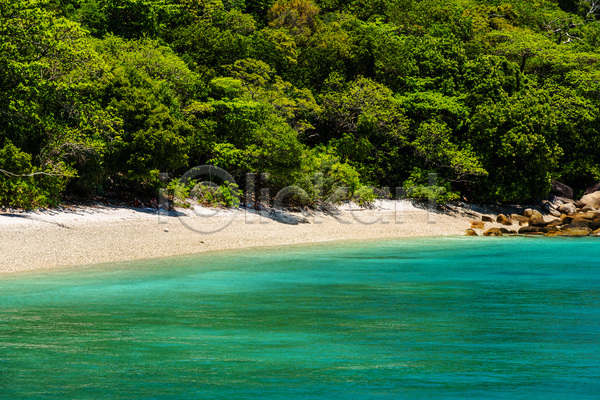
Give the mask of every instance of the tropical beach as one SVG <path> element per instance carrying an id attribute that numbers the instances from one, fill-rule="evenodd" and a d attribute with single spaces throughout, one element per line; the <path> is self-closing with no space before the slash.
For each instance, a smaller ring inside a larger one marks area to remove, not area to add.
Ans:
<path id="1" fill-rule="evenodd" d="M 302 400 L 311 399 L 459 399 L 598 400 L 600 389 L 600 0 L 339 0 L 0 0 L 0 391 L 0 399 L 146 399 L 161 400 L 224 399 Z"/>

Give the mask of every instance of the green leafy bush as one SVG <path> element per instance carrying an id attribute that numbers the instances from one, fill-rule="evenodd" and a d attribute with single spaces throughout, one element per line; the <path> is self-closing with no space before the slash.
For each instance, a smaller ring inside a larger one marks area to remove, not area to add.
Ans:
<path id="1" fill-rule="evenodd" d="M 194 186 L 194 187 L 190 193 L 190 196 L 198 201 L 201 205 L 212 207 L 238 207 L 240 203 L 240 191 L 238 185 L 226 181 L 220 185 L 212 185 L 200 183 Z"/>
<path id="2" fill-rule="evenodd" d="M 0 193 L 0 204 L 28 209 L 59 205 L 60 194 L 64 189 L 68 178 L 73 174 L 61 173 L 62 165 L 57 165 L 55 169 L 42 171 L 33 167 L 31 163 L 31 156 L 17 148 L 10 140 L 6 139 L 3 147 L 0 151 Z"/>
<path id="3" fill-rule="evenodd" d="M 172 197 L 176 206 L 185 207 L 190 207 L 192 201 L 196 202 L 204 206 L 213 207 L 238 207 L 240 203 L 240 191 L 238 185 L 227 181 L 220 185 L 212 183 L 199 182 L 196 180 L 191 180 L 184 182 L 173 180 L 167 186 L 167 194 Z"/>
<path id="4" fill-rule="evenodd" d="M 412 172 L 410 178 L 404 182 L 403 187 L 407 197 L 420 200 L 432 200 L 438 203 L 446 203 L 446 202 L 458 200 L 461 196 L 456 192 L 452 191 L 449 183 L 443 180 L 438 178 L 436 173 L 432 171 L 423 170 L 415 168 Z"/>
<path id="5" fill-rule="evenodd" d="M 403 183 L 409 197 L 447 201 L 463 196 L 476 201 L 531 202 L 547 196 L 552 178 L 569 184 L 577 194 L 600 179 L 600 53 L 600 13 L 591 1 L 559 0 L 507 0 L 488 2 L 469 0 L 365 0 L 0 0 L 0 86 L 3 90 L 0 106 L 0 144 L 1 150 L 0 201 L 7 206 L 36 207 L 57 204 L 64 189 L 77 194 L 130 193 L 132 188 L 150 192 L 160 187 L 159 173 L 178 175 L 196 165 L 211 164 L 224 168 L 240 183 L 248 173 L 269 174 L 269 180 L 257 179 L 257 188 L 276 192 L 296 185 L 300 190 L 289 194 L 290 202 L 306 205 L 343 201 L 353 195 L 367 204 L 375 193 L 362 184 L 394 187 Z M 235 204 L 235 190 L 223 185 L 202 191 L 206 204 Z M 188 204 L 192 187 L 175 187 L 169 189 Z M 428 173 L 439 173 L 438 184 L 428 184 Z"/>
<path id="6" fill-rule="evenodd" d="M 352 197 L 352 200 L 362 207 L 367 206 L 371 206 L 376 198 L 377 200 L 377 195 L 372 187 L 366 186 L 362 186 L 355 191 Z"/>
<path id="7" fill-rule="evenodd" d="M 304 205 L 312 205 L 325 202 L 335 204 L 339 203 L 350 198 L 361 185 L 360 176 L 358 172 L 349 164 L 341 162 L 339 158 L 330 151 L 330 149 L 318 148 L 307 153 L 304 163 L 305 172 L 301 177 L 297 179 L 295 184 L 307 194 L 301 198 L 302 202 L 309 202 Z"/>

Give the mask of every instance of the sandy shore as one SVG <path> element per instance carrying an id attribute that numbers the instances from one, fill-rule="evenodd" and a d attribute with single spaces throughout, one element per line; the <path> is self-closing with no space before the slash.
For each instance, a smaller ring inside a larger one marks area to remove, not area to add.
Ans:
<path id="1" fill-rule="evenodd" d="M 172 256 L 226 249 L 260 246 L 273 246 L 334 240 L 388 238 L 446 235 L 464 235 L 470 221 L 481 216 L 481 212 L 459 208 L 444 212 L 431 212 L 405 201 L 379 203 L 377 209 L 365 210 L 350 206 L 342 207 L 337 213 L 300 213 L 278 214 L 239 210 L 217 210 L 199 208 L 192 210 L 179 210 L 163 216 L 152 209 L 116 208 L 104 206 L 68 207 L 53 211 L 11 212 L 0 213 L 0 273 L 34 270 L 107 262 Z"/>

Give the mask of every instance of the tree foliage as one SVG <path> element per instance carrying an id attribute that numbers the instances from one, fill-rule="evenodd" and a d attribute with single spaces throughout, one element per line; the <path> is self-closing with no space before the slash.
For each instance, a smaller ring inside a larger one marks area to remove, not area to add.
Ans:
<path id="1" fill-rule="evenodd" d="M 63 193 L 93 194 L 131 189 L 155 191 L 161 171 L 176 177 L 197 164 L 212 163 L 230 171 L 241 183 L 248 172 L 270 174 L 269 187 L 276 189 L 292 184 L 302 188 L 312 202 L 319 202 L 344 185 L 352 192 L 371 193 L 364 185 L 412 188 L 413 197 L 434 193 L 445 201 L 462 196 L 472 200 L 513 202 L 540 199 L 548 193 L 551 179 L 561 180 L 580 192 L 600 179 L 600 64 L 600 3 L 595 0 L 509 0 L 486 2 L 479 0 L 422 1 L 402 0 L 120 0 L 0 0 L 0 85 L 4 88 L 0 105 L 0 203 L 14 206 L 37 207 L 58 203 Z M 433 172 L 440 178 L 436 187 L 427 182 Z M 327 188 L 320 195 L 315 187 Z"/>

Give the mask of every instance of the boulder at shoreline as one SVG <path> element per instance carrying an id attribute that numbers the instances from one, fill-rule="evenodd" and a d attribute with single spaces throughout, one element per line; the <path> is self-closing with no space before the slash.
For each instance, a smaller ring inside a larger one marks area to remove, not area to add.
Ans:
<path id="1" fill-rule="evenodd" d="M 566 203 L 563 205 L 568 206 L 560 209 L 566 211 L 570 214 L 564 213 L 560 214 L 560 218 L 555 217 L 548 219 L 549 213 L 545 216 L 536 209 L 530 208 L 524 210 L 523 215 L 517 214 L 510 214 L 510 218 L 500 212 L 495 219 L 496 224 L 512 225 L 513 221 L 518 221 L 521 226 L 518 231 L 511 231 L 502 227 L 492 227 L 486 230 L 483 234 L 485 236 L 502 236 L 508 234 L 533 235 L 559 236 L 578 237 L 593 235 L 600 236 L 600 210 L 588 205 L 582 207 L 578 207 L 573 203 Z M 483 221 L 472 221 L 472 228 L 482 229 L 484 225 Z M 472 235 L 469 230 L 467 230 L 467 235 Z M 486 216 L 486 220 L 490 217 Z"/>
<path id="2" fill-rule="evenodd" d="M 586 206 L 588 206 L 595 209 L 600 209 L 600 191 L 595 191 L 595 192 L 585 195 L 578 201 L 582 204 L 582 208 Z"/>
<path id="3" fill-rule="evenodd" d="M 573 191 L 571 187 L 567 186 L 567 185 L 557 181 L 552 181 L 551 192 L 553 194 L 559 197 L 565 197 L 563 198 L 573 199 Z"/>
<path id="4" fill-rule="evenodd" d="M 498 223 L 500 223 L 503 225 L 512 225 L 512 221 L 507 216 L 503 214 L 499 214 L 496 219 L 497 224 Z"/>
<path id="5" fill-rule="evenodd" d="M 589 187 L 588 187 L 584 193 L 584 195 L 590 194 L 596 192 L 596 191 L 600 191 L 600 183 L 596 183 L 596 184 Z"/>

